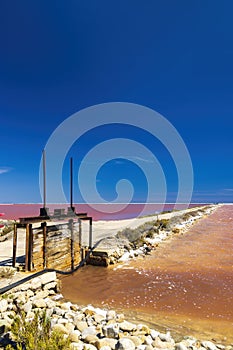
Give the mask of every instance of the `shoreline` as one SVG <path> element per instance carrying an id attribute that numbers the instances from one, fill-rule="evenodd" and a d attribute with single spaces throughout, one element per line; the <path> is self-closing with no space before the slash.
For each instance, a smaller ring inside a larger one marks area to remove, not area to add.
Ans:
<path id="1" fill-rule="evenodd" d="M 0 297 L 0 322 L 1 328 L 0 349 L 5 349 L 5 346 L 13 341 L 17 340 L 11 332 L 11 327 L 14 323 L 14 319 L 19 316 L 27 322 L 31 322 L 37 311 L 41 316 L 45 312 L 50 321 L 51 329 L 60 333 L 63 337 L 71 342 L 69 349 L 76 350 L 112 350 L 116 349 L 129 350 L 156 350 L 160 349 L 175 350 L 186 350 L 190 349 L 197 350 L 233 350 L 232 344 L 226 345 L 217 343 L 213 340 L 200 339 L 190 336 L 185 336 L 177 341 L 169 331 L 161 332 L 150 327 L 143 322 L 133 320 L 129 321 L 125 315 L 110 309 L 94 307 L 92 305 L 82 306 L 65 300 L 60 293 L 59 282 L 54 272 L 48 272 L 41 276 L 35 278 L 31 281 L 19 286 L 12 291 Z M 25 316 L 21 313 L 24 312 Z"/>
<path id="2" fill-rule="evenodd" d="M 104 343 L 102 340 L 109 337 L 104 337 L 103 329 L 110 327 L 112 333 L 113 324 L 117 324 L 118 333 L 115 332 L 113 337 L 106 346 L 109 346 L 108 350 L 118 348 L 114 346 L 119 346 L 119 343 L 122 338 L 127 339 L 125 342 L 126 344 L 128 340 L 132 341 L 127 343 L 132 346 L 132 349 L 145 350 L 156 349 L 160 349 L 164 348 L 168 349 L 185 350 L 191 347 L 195 350 L 200 348 L 210 350 L 221 349 L 232 350 L 233 348 L 232 344 L 230 345 L 216 344 L 213 340 L 209 341 L 203 340 L 197 340 L 196 338 L 184 336 L 179 342 L 176 342 L 173 336 L 171 336 L 169 332 L 167 333 L 161 333 L 152 329 L 145 325 L 142 327 L 139 320 L 129 322 L 125 320 L 125 316 L 120 315 L 114 311 L 103 309 L 95 308 L 90 305 L 88 305 L 82 308 L 78 305 L 71 303 L 68 301 L 64 301 L 58 303 L 55 307 L 63 309 L 62 304 L 66 305 L 69 304 L 68 311 L 69 311 L 76 307 L 78 315 L 82 314 L 82 322 L 86 322 L 87 326 L 93 330 L 93 325 L 88 325 L 88 322 L 91 323 L 90 318 L 90 314 L 93 324 L 93 315 L 98 315 L 94 317 L 99 320 L 95 323 L 95 328 L 102 327 L 102 333 L 101 337 L 98 337 L 92 338 L 92 342 L 89 342 L 90 338 L 82 338 L 84 329 L 82 332 L 75 326 L 75 328 L 72 332 L 77 330 L 76 335 L 76 340 L 78 340 L 79 346 L 74 344 L 72 349 L 101 349 L 100 344 L 101 342 Z M 161 237 L 161 232 L 157 233 L 161 240 L 158 244 L 158 240 L 152 241 L 148 241 L 148 245 L 154 243 L 155 247 L 160 243 L 170 239 L 175 235 L 181 235 L 188 231 L 191 226 L 206 216 L 209 215 L 219 207 L 215 205 L 210 208 L 207 207 L 204 212 L 198 214 L 190 218 L 184 224 L 184 222 L 179 226 L 180 230 L 179 232 L 171 232 L 176 226 L 181 224 L 179 223 L 169 229 L 170 234 L 163 234 Z M 40 308 L 42 309 L 45 308 L 49 305 L 49 300 L 54 298 L 60 292 L 56 289 L 55 293 L 51 292 L 51 296 L 47 295 L 40 294 L 38 295 L 43 297 L 41 299 L 45 301 L 46 306 Z M 133 258 L 137 258 L 140 254 L 133 254 L 131 257 L 127 255 L 127 259 L 123 259 L 123 261 L 119 261 L 114 265 L 110 268 L 119 268 L 125 264 L 128 260 Z M 138 336 L 142 328 L 145 330 L 146 328 L 146 334 L 144 330 L 143 343 L 139 344 L 141 341 L 141 333 L 139 338 Z M 119 323 L 125 322 L 128 327 L 127 331 L 123 325 L 123 329 L 119 328 Z M 108 319 L 107 315 L 108 313 L 112 314 L 115 317 Z M 25 300 L 25 304 L 32 301 L 33 296 L 29 297 L 29 301 Z M 191 211 L 199 211 L 204 209 L 202 208 L 196 209 Z M 64 328 L 60 327 L 64 332 L 64 334 L 67 334 L 67 329 L 65 332 Z M 66 326 L 68 322 L 62 323 L 61 321 L 62 326 Z M 122 317 L 122 322 L 119 322 L 119 317 Z M 182 213 L 181 215 L 174 215 L 179 217 L 186 213 Z M 94 346 L 89 348 L 86 344 Z M 25 289 L 23 288 L 20 294 L 22 294 Z M 86 315 L 86 310 L 88 310 L 88 315 Z M 39 287 L 39 293 L 42 291 Z M 113 341 L 111 340 L 115 340 L 113 348 Z M 147 217 L 147 219 L 151 219 L 151 217 Z M 138 250 L 135 248 L 134 252 Z M 160 214 L 163 215 L 169 215 L 167 214 Z M 41 305 L 44 305 L 43 301 Z M 104 331 L 108 333 L 108 330 Z M 137 336 L 139 340 L 135 338 Z M 129 349 L 126 346 L 125 349 Z M 171 213 L 168 214 L 172 216 Z M 54 314 L 52 312 L 52 317 Z M 100 322 L 101 316 L 102 318 Z M 89 329 L 91 333 L 92 331 Z M 74 339 L 75 337 L 73 333 Z M 134 344 L 137 343 L 138 345 Z"/>

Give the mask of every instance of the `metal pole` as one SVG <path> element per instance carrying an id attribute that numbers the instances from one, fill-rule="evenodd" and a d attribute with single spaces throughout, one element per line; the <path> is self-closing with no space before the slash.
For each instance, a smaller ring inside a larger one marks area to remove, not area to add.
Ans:
<path id="1" fill-rule="evenodd" d="M 43 206 L 45 210 L 46 207 L 46 154 L 44 149 L 43 151 Z"/>
<path id="2" fill-rule="evenodd" d="M 73 206 L 73 159 L 71 156 L 70 161 L 70 207 L 72 210 Z"/>

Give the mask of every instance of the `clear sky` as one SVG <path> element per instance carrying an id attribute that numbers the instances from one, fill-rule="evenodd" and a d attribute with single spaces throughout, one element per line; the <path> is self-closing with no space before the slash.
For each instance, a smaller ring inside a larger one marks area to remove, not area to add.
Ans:
<path id="1" fill-rule="evenodd" d="M 233 201 L 233 23 L 233 2 L 229 0 L 176 0 L 98 0 L 49 0 L 24 0 L 20 1 L 2 0 L 0 7 L 0 202 L 28 203 L 41 201 L 38 176 L 41 153 L 53 131 L 67 118 L 76 112 L 96 104 L 112 102 L 128 102 L 148 107 L 160 113 L 176 128 L 188 148 L 192 161 L 194 173 L 194 185 L 193 200 L 202 202 Z M 114 183 L 121 178 L 129 178 L 134 173 L 132 181 L 135 186 L 135 201 L 143 201 L 147 187 L 141 170 L 132 162 L 119 159 L 108 163 L 99 171 L 97 185 L 100 192 L 107 200 L 115 199 Z M 153 142 L 144 132 L 124 126 L 109 126 L 101 127 L 83 136 L 77 151 L 74 144 L 72 155 L 77 158 L 75 171 L 87 151 L 97 143 L 115 137 L 127 137 L 131 134 L 133 139 L 149 148 Z M 177 181 L 168 151 L 155 143 L 152 150 L 159 160 L 166 176 L 168 191 L 167 200 L 173 200 L 177 187 Z M 67 185 L 67 159 L 64 166 L 64 189 Z M 76 184 L 75 201 L 82 201 L 78 189 Z"/>

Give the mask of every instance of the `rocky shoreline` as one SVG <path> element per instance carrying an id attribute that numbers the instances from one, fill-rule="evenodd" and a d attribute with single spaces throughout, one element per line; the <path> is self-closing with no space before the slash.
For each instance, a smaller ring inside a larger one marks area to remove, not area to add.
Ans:
<path id="1" fill-rule="evenodd" d="M 233 350 L 233 345 L 226 346 L 205 340 L 198 340 L 192 337 L 186 337 L 177 344 L 169 332 L 165 333 L 161 333 L 151 328 L 144 324 L 135 324 L 127 321 L 123 314 L 119 314 L 112 310 L 107 310 L 96 308 L 90 305 L 84 307 L 65 301 L 59 291 L 59 282 L 55 272 L 49 272 L 37 277 L 28 282 L 20 285 L 9 292 L 1 296 L 0 301 L 0 330 L 1 334 L 0 343 L 0 349 L 4 349 L 9 344 L 15 345 L 13 336 L 11 332 L 12 325 L 16 317 L 22 313 L 25 314 L 26 321 L 31 322 L 37 313 L 41 313 L 46 312 L 46 316 L 51 319 L 51 329 L 64 335 L 65 338 L 69 338 L 70 344 L 70 349 L 77 350 L 138 350 L 169 349 L 184 350 L 189 349 L 198 350 L 219 350 L 217 349 Z"/>
<path id="2" fill-rule="evenodd" d="M 86 262 L 95 265 L 102 265 L 107 266 L 127 262 L 128 260 L 147 255 L 151 250 L 156 248 L 160 243 L 165 241 L 176 235 L 181 235 L 188 231 L 196 222 L 204 217 L 209 215 L 215 211 L 218 207 L 218 205 L 209 205 L 209 206 L 193 208 L 181 211 L 158 215 L 157 219 L 155 220 L 148 217 L 148 221 L 141 225 L 133 229 L 127 227 L 116 234 L 105 238 L 99 241 L 96 245 L 94 250 L 107 252 L 107 255 L 100 258 L 99 256 L 90 256 Z M 117 268 L 121 266 L 122 265 L 118 265 Z"/>

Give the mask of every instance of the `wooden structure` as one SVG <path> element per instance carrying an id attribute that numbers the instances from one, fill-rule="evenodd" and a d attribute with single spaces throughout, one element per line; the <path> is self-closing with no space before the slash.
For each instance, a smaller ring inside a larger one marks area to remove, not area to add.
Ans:
<path id="1" fill-rule="evenodd" d="M 40 270 L 47 268 L 62 269 L 66 270 L 69 269 L 73 270 L 80 263 L 83 258 L 83 251 L 87 249 L 87 247 L 83 245 L 83 235 L 82 222 L 87 220 L 89 224 L 88 241 L 89 241 L 88 248 L 92 248 L 92 217 L 88 217 L 86 213 L 75 214 L 70 217 L 67 215 L 65 221 L 65 215 L 63 211 L 59 211 L 52 219 L 46 220 L 42 217 L 21 218 L 19 223 L 14 223 L 13 248 L 13 260 L 12 264 L 15 268 L 17 257 L 17 247 L 18 229 L 21 228 L 25 229 L 26 238 L 25 241 L 25 271 Z M 55 221 L 56 217 L 60 219 Z"/>

